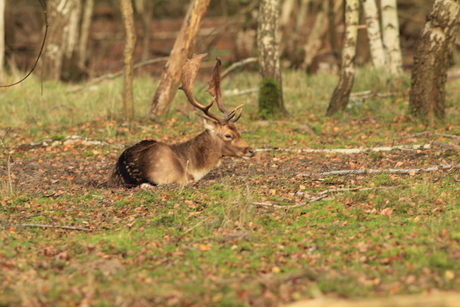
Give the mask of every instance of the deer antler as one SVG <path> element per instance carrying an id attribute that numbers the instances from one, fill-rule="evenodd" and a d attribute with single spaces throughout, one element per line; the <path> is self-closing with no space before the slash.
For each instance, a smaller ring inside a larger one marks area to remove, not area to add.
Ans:
<path id="1" fill-rule="evenodd" d="M 224 115 L 224 119 L 226 122 L 230 121 L 235 122 L 241 117 L 242 111 L 240 113 L 235 119 L 234 117 L 237 112 L 243 105 L 237 107 L 230 111 L 229 111 L 223 106 L 222 99 L 221 89 L 220 85 L 221 77 L 221 59 L 218 57 L 216 57 L 216 63 L 213 72 L 211 81 L 207 83 L 209 83 L 209 88 L 205 91 L 212 95 L 217 103 L 218 108 Z"/>
<path id="2" fill-rule="evenodd" d="M 183 90 L 187 98 L 192 105 L 203 112 L 207 116 L 216 120 L 223 125 L 229 122 L 235 122 L 241 117 L 241 111 L 235 119 L 236 112 L 243 106 L 243 104 L 229 111 L 222 105 L 220 82 L 221 78 L 221 60 L 216 57 L 216 64 L 213 71 L 213 75 L 211 80 L 209 83 L 209 87 L 206 91 L 210 93 L 214 98 L 209 104 L 205 106 L 200 103 L 194 98 L 193 91 L 194 82 L 199 68 L 203 59 L 207 56 L 207 53 L 198 55 L 194 54 L 191 59 L 187 59 L 182 71 L 182 85 L 179 89 Z M 220 117 L 214 114 L 209 111 L 212 106 L 215 100 L 219 109 L 224 115 L 224 117 Z"/>

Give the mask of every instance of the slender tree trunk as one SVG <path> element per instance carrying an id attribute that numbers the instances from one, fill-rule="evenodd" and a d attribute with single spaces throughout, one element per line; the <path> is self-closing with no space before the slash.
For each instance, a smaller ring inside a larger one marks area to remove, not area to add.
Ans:
<path id="1" fill-rule="evenodd" d="M 459 1 L 453 0 L 436 0 L 428 17 L 417 45 L 414 57 L 414 67 L 412 71 L 412 75 L 409 105 L 409 109 L 411 114 L 431 124 L 436 119 L 443 119 L 445 115 L 445 85 L 447 78 L 447 71 L 449 64 L 449 53 L 456 37 L 458 32 L 458 19 L 460 15 L 460 5 Z"/>
<path id="2" fill-rule="evenodd" d="M 43 75 L 44 79 L 59 80 L 62 73 L 64 59 L 69 49 L 68 44 L 72 42 L 72 38 L 74 34 L 71 24 L 72 15 L 78 6 L 79 0 L 50 0 L 47 3 L 49 25 L 50 24 L 48 35 L 47 42 L 43 59 Z"/>
<path id="3" fill-rule="evenodd" d="M 133 9 L 132 5 L 131 0 L 121 0 L 121 7 L 122 17 L 126 34 L 125 46 L 124 51 L 124 68 L 123 91 L 123 106 L 122 115 L 125 121 L 130 122 L 134 117 L 133 90 L 133 55 L 135 47 L 136 37 L 135 29 L 134 24 Z"/>
<path id="4" fill-rule="evenodd" d="M 0 0 L 0 84 L 4 84 L 4 77 L 5 57 L 5 5 L 6 0 Z"/>
<path id="5" fill-rule="evenodd" d="M 136 10 L 141 17 L 142 21 L 142 44 L 141 61 L 145 61 L 149 58 L 150 36 L 150 29 L 152 18 L 153 11 L 154 7 L 154 4 L 152 0 L 134 0 Z"/>
<path id="6" fill-rule="evenodd" d="M 177 37 L 168 60 L 166 64 L 158 86 L 154 95 L 152 104 L 149 113 L 151 119 L 154 119 L 167 113 L 171 106 L 174 97 L 179 86 L 182 68 L 186 60 L 190 55 L 193 49 L 201 20 L 205 13 L 210 0 L 192 0 L 191 4 L 188 10 L 179 33 Z"/>
<path id="7" fill-rule="evenodd" d="M 342 0 L 328 0 L 329 3 L 328 8 L 328 19 L 329 35 L 329 39 L 331 46 L 332 52 L 337 61 L 338 62 L 340 68 L 341 52 L 337 39 L 337 33 L 336 28 L 337 20 L 339 16 L 344 15 L 342 14 L 337 14 L 336 5 L 337 4 L 333 2 L 342 2 Z"/>
<path id="8" fill-rule="evenodd" d="M 328 28 L 328 22 L 327 15 L 329 3 L 328 1 L 321 1 L 320 8 L 315 17 L 315 21 L 309 34 L 307 42 L 304 47 L 305 56 L 301 68 L 306 71 L 310 66 L 314 58 L 317 54 L 321 47 L 324 35 L 326 35 Z"/>
<path id="9" fill-rule="evenodd" d="M 359 0 L 346 0 L 345 15 L 345 24 L 346 28 L 344 38 L 344 43 L 342 51 L 342 64 L 339 76 L 339 81 L 332 95 L 329 106 L 325 115 L 329 116 L 345 109 L 348 103 L 349 98 L 354 81 L 354 64 L 356 53 L 356 45 L 358 33 L 359 13 Z"/>
<path id="10" fill-rule="evenodd" d="M 387 67 L 392 75 L 398 75 L 402 73 L 402 57 L 400 45 L 399 32 L 399 24 L 398 20 L 397 11 L 396 0 L 381 0 L 381 9 L 382 31 L 382 35 L 384 48 L 386 55 L 386 63 Z"/>
<path id="11" fill-rule="evenodd" d="M 259 59 L 259 70 L 262 81 L 259 94 L 259 115 L 263 118 L 269 118 L 286 116 L 287 112 L 284 106 L 282 86 L 282 79 L 279 56 L 278 25 L 279 10 L 280 0 L 261 0 L 259 8 L 259 14 L 257 36 Z"/>
<path id="12" fill-rule="evenodd" d="M 94 0 L 86 0 L 83 9 L 81 24 L 80 37 L 78 48 L 78 55 L 79 53 L 78 60 L 79 60 L 78 64 L 81 69 L 85 69 L 86 65 L 88 45 L 89 32 L 91 24 L 91 19 L 94 7 Z"/>
<path id="13" fill-rule="evenodd" d="M 295 33 L 299 33 L 300 29 L 304 27 L 306 19 L 307 19 L 309 8 L 310 0 L 300 0 L 299 11 L 297 16 L 296 17 Z"/>
<path id="14" fill-rule="evenodd" d="M 280 44 L 279 49 L 279 54 L 283 54 L 284 50 L 287 46 L 288 42 L 292 40 L 294 23 L 292 21 L 293 17 L 293 13 L 296 6 L 296 0 L 284 0 L 281 6 L 281 11 L 279 21 L 279 40 Z"/>
<path id="15" fill-rule="evenodd" d="M 308 37 L 307 42 L 303 48 L 305 53 L 304 60 L 301 66 L 302 69 L 307 70 L 312 64 L 313 60 L 320 50 L 325 36 L 329 32 L 332 48 L 337 48 L 337 44 L 335 32 L 335 28 L 341 19 L 341 15 L 337 13 L 342 9 L 342 0 L 329 0 L 325 1 L 320 1 L 320 10 L 316 15 L 314 23 Z M 331 28 L 331 24 L 333 24 L 333 28 Z M 331 8 L 330 5 L 334 5 Z"/>
<path id="16" fill-rule="evenodd" d="M 383 46 L 381 33 L 380 28 L 378 12 L 375 0 L 361 0 L 363 7 L 366 21 L 367 31 L 371 55 L 373 64 L 375 68 L 380 68 L 385 66 L 385 54 Z"/>
<path id="17" fill-rule="evenodd" d="M 64 54 L 66 59 L 67 60 L 71 59 L 73 53 L 76 48 L 77 44 L 79 40 L 79 26 L 80 22 L 81 12 L 82 5 L 81 0 L 72 0 L 73 4 L 71 10 L 68 23 L 68 29 L 69 27 L 68 33 L 66 37 L 65 48 Z"/>

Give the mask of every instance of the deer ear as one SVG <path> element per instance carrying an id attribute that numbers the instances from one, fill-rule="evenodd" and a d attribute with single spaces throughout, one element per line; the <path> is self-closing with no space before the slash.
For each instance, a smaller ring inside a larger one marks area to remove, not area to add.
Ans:
<path id="1" fill-rule="evenodd" d="M 217 125 L 215 121 L 206 117 L 199 115 L 201 114 L 196 114 L 202 122 L 204 126 L 205 129 L 208 130 L 212 131 L 215 130 Z"/>

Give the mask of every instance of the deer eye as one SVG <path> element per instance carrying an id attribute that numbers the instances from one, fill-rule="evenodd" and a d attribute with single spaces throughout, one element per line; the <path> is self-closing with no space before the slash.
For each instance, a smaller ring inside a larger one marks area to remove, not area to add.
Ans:
<path id="1" fill-rule="evenodd" d="M 226 140 L 232 140 L 233 138 L 232 139 L 232 135 L 228 134 L 225 134 L 224 136 Z"/>

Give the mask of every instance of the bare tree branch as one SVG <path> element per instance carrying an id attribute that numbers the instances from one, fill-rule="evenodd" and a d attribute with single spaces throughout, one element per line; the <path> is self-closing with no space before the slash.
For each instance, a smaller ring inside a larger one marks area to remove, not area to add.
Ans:
<path id="1" fill-rule="evenodd" d="M 235 63 L 234 63 L 230 66 L 222 73 L 221 78 L 222 78 L 226 77 L 229 73 L 236 69 L 248 64 L 253 63 L 258 61 L 258 58 L 256 57 L 250 57 Z"/>
<path id="2" fill-rule="evenodd" d="M 74 92 L 75 92 L 79 91 L 87 87 L 87 86 L 95 84 L 107 79 L 114 79 L 119 77 L 123 75 L 124 71 L 125 70 L 121 70 L 114 73 L 109 73 L 96 78 L 89 81 L 84 84 L 85 85 L 76 86 L 66 91 L 69 93 Z M 167 61 L 168 57 L 163 57 L 159 58 L 151 59 L 135 64 L 132 69 L 137 69 L 148 65 L 157 63 L 165 61 Z"/>

